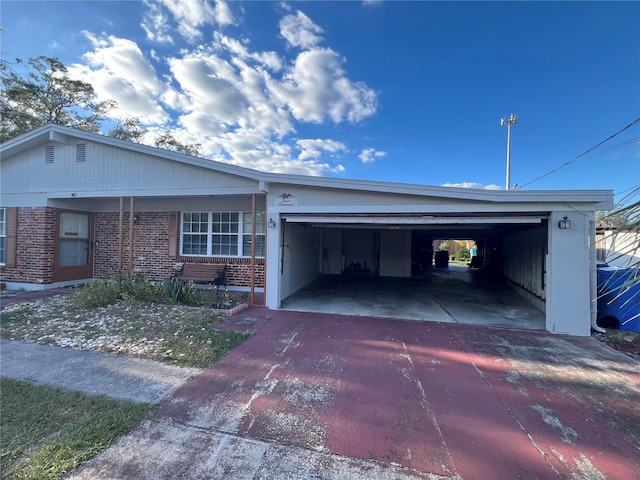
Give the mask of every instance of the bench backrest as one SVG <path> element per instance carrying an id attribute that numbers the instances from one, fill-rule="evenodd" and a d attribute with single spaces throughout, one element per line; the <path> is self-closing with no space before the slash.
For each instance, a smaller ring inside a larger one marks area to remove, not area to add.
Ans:
<path id="1" fill-rule="evenodd" d="M 195 263 L 185 263 L 182 270 L 182 276 L 188 277 L 192 277 L 215 278 L 224 273 L 226 266 L 217 264 Z"/>

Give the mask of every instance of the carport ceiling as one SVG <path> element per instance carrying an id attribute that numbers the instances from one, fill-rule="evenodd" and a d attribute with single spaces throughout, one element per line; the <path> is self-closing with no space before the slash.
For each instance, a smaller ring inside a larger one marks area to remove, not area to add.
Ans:
<path id="1" fill-rule="evenodd" d="M 320 228 L 355 228 L 405 230 L 428 230 L 441 237 L 458 238 L 471 238 L 489 233 L 493 235 L 501 235 L 509 231 L 540 225 L 544 220 L 548 219 L 548 214 L 522 215 L 475 215 L 471 214 L 459 216 L 449 215 L 335 215 L 309 214 L 288 214 L 281 217 L 289 223 L 302 223 Z"/>

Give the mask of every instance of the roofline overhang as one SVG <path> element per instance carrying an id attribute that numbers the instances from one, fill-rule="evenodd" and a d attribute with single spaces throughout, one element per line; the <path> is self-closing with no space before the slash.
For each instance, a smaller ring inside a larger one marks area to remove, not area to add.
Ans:
<path id="1" fill-rule="evenodd" d="M 8 154 L 14 154 L 47 142 L 69 143 L 72 138 L 100 143 L 186 164 L 251 179 L 259 182 L 259 191 L 268 192 L 273 184 L 324 188 L 419 196 L 427 196 L 496 203 L 532 203 L 547 202 L 571 204 L 592 204 L 596 210 L 608 211 L 614 207 L 612 190 L 497 190 L 450 187 L 362 180 L 263 172 L 233 165 L 218 161 L 206 159 L 97 134 L 59 125 L 49 124 L 8 141 L 0 145 L 0 160 Z"/>

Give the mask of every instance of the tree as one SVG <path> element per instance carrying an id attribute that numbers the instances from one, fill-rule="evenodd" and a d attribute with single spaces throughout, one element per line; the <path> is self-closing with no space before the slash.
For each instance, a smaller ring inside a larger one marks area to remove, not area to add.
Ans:
<path id="1" fill-rule="evenodd" d="M 156 137 L 154 144 L 156 147 L 187 154 L 195 156 L 199 155 L 199 151 L 201 147 L 201 144 L 183 144 L 176 140 L 174 136 L 171 133 L 167 132 Z"/>
<path id="2" fill-rule="evenodd" d="M 142 143 L 146 132 L 140 128 L 141 121 L 136 118 L 129 118 L 118 123 L 116 127 L 108 133 L 108 136 L 137 143 Z"/>
<path id="3" fill-rule="evenodd" d="M 1 69 L 0 113 L 2 117 L 0 128 L 0 143 L 50 123 L 67 126 L 91 132 L 98 132 L 101 123 L 107 112 L 116 106 L 116 102 L 110 101 L 98 102 L 93 87 L 89 84 L 69 77 L 67 68 L 56 58 L 42 56 L 28 59 L 30 70 L 24 77 L 11 70 Z"/>

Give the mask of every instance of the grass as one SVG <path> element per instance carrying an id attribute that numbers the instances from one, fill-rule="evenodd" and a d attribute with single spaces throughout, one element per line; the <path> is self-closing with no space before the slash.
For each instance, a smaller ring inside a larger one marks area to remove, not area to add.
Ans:
<path id="1" fill-rule="evenodd" d="M 34 308 L 26 307 L 20 310 L 4 312 L 0 316 L 0 326 L 9 325 L 15 323 L 23 322 L 34 318 Z"/>
<path id="2" fill-rule="evenodd" d="M 174 365 L 186 367 L 205 368 L 223 356 L 229 351 L 243 343 L 249 336 L 249 334 L 232 331 L 226 331 L 198 328 L 183 330 L 183 336 L 172 336 L 164 344 L 165 350 L 158 356 L 150 358 Z"/>
<path id="3" fill-rule="evenodd" d="M 0 331 L 3 338 L 57 345 L 59 339 L 77 339 L 79 343 L 74 347 L 151 359 L 174 365 L 198 368 L 205 368 L 247 339 L 248 333 L 215 329 L 224 315 L 208 308 L 120 301 L 105 307 L 79 308 L 68 297 L 52 298 L 4 310 L 0 316 Z M 1 378 L 0 383 L 0 479 L 58 479 L 72 471 L 80 464 L 108 447 L 116 438 L 129 432 L 138 421 L 153 417 L 154 406 L 73 392 Z"/>
<path id="4" fill-rule="evenodd" d="M 99 396 L 88 396 L 78 392 L 65 391 L 56 388 L 0 378 L 0 396 L 2 407 L 0 414 L 0 470 L 2 479 L 56 479 L 70 472 L 87 459 L 102 451 L 118 437 L 129 432 L 136 423 L 153 416 L 153 406 Z"/>

